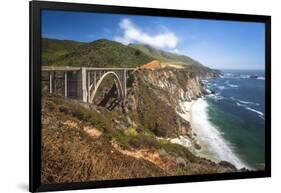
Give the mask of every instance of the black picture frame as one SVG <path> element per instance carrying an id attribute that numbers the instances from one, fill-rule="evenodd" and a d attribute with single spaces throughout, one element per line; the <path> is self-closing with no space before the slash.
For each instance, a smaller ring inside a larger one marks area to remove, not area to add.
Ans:
<path id="1" fill-rule="evenodd" d="M 29 158 L 29 192 L 46 191 L 72 190 L 79 189 L 117 187 L 130 186 L 160 184 L 177 183 L 235 179 L 271 177 L 271 17 L 263 15 L 255 15 L 211 12 L 176 10 L 133 7 L 97 5 L 55 2 L 31 1 L 30 4 L 30 100 L 29 102 L 30 106 L 29 123 L 30 121 Z M 265 125 L 266 129 L 265 138 L 266 149 L 265 154 L 265 171 L 258 171 L 231 173 L 201 175 L 162 177 L 136 179 L 114 180 L 55 184 L 41 184 L 40 180 L 41 164 L 41 85 L 40 83 L 41 71 L 41 13 L 42 9 L 54 10 L 92 12 L 114 13 L 140 15 L 172 17 L 208 19 L 236 21 L 259 22 L 265 24 L 265 77 L 266 81 L 265 88 Z"/>

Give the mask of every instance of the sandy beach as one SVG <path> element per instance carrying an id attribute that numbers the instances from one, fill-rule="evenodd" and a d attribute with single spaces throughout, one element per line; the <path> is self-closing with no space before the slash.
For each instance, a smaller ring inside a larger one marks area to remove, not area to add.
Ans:
<path id="1" fill-rule="evenodd" d="M 215 126 L 209 121 L 208 114 L 208 104 L 205 98 L 198 98 L 200 99 L 190 101 L 186 101 L 180 102 L 180 105 L 182 112 L 178 113 L 182 118 L 189 122 L 190 122 L 192 130 L 192 139 L 185 136 L 181 136 L 178 138 L 171 139 L 171 142 L 175 143 L 180 144 L 186 147 L 193 153 L 197 156 L 203 157 L 211 160 L 215 162 L 226 161 L 230 162 L 234 165 L 239 169 L 244 167 L 249 168 L 246 164 L 242 162 L 240 158 L 235 154 L 234 149 L 223 137 L 222 132 Z M 198 144 L 201 148 L 200 149 L 196 148 L 194 144 Z"/>

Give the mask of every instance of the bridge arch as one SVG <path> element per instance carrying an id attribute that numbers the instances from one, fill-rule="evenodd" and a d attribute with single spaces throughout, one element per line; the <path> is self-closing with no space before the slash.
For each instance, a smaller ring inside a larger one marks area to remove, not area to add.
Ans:
<path id="1" fill-rule="evenodd" d="M 112 75 L 114 79 L 115 84 L 117 89 L 118 96 L 121 100 L 123 97 L 123 91 L 121 82 L 117 74 L 113 71 L 109 71 L 105 73 L 101 76 L 95 86 L 94 84 L 93 86 L 94 82 L 90 87 L 91 89 L 94 85 L 94 90 L 88 94 L 90 94 L 90 97 L 89 102 L 92 103 L 93 103 L 96 93 L 102 82 L 106 77 Z"/>

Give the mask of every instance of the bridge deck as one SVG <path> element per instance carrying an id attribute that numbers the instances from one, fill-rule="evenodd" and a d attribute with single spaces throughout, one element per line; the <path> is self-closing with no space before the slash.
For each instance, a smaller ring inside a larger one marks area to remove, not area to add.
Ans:
<path id="1" fill-rule="evenodd" d="M 116 71 L 120 70 L 121 71 L 125 70 L 130 71 L 136 70 L 138 68 L 105 68 L 89 67 L 78 67 L 62 66 L 42 66 L 41 70 L 44 71 L 78 71 L 82 69 L 83 68 L 87 70 L 88 71 Z"/>

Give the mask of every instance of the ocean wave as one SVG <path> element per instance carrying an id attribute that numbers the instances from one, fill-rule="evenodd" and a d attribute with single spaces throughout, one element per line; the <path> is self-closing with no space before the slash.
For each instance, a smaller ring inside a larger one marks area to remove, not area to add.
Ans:
<path id="1" fill-rule="evenodd" d="M 241 100 L 234 97 L 230 97 L 231 100 L 235 101 L 235 103 L 239 106 L 244 106 L 251 105 L 249 106 L 253 105 L 257 106 L 261 105 L 258 103 L 247 101 Z"/>
<path id="2" fill-rule="evenodd" d="M 250 78 L 250 75 L 241 75 L 237 78 L 247 79 Z"/>
<path id="3" fill-rule="evenodd" d="M 204 83 L 208 83 L 209 81 L 205 79 L 203 79 L 202 82 Z"/>
<path id="4" fill-rule="evenodd" d="M 233 84 L 228 84 L 228 86 L 234 88 L 238 88 L 240 86 Z"/>
<path id="5" fill-rule="evenodd" d="M 227 78 L 229 77 L 233 77 L 235 75 L 231 73 L 227 73 L 223 76 Z"/>
<path id="6" fill-rule="evenodd" d="M 264 119 L 264 113 L 261 112 L 255 109 L 248 107 L 246 107 L 246 109 L 255 113 L 258 114 L 259 117 L 263 119 Z"/>
<path id="7" fill-rule="evenodd" d="M 246 101 L 241 100 L 237 99 L 237 101 L 239 101 L 241 103 L 245 104 L 254 105 L 258 106 L 260 104 L 258 103 Z"/>
<path id="8" fill-rule="evenodd" d="M 243 107 L 247 105 L 243 104 L 241 104 L 237 102 L 236 101 L 236 105 L 239 106 L 243 106 Z"/>
<path id="9" fill-rule="evenodd" d="M 218 93 L 213 94 L 207 95 L 207 97 L 215 100 L 216 101 L 224 99 L 226 99 Z"/>
<path id="10" fill-rule="evenodd" d="M 225 86 L 218 86 L 218 89 L 223 90 L 225 89 Z"/>
<path id="11" fill-rule="evenodd" d="M 208 114 L 208 104 L 206 100 L 202 99 L 198 99 L 193 105 L 191 110 L 192 120 L 192 125 L 196 130 L 196 131 L 198 138 L 201 142 L 201 143 L 206 145 L 207 151 L 209 151 L 217 161 L 221 161 L 222 160 L 230 162 L 238 168 L 240 168 L 247 167 L 234 152 L 234 147 L 223 138 L 223 134 L 210 122 Z"/>
<path id="12" fill-rule="evenodd" d="M 257 114 L 258 116 L 259 117 L 264 120 L 265 120 L 264 115 L 263 113 L 259 111 L 248 106 L 249 104 L 258 105 L 260 104 L 256 103 L 250 102 L 239 100 L 238 101 L 240 102 L 235 102 L 237 106 L 243 107 L 247 110 L 251 111 Z"/>
<path id="13" fill-rule="evenodd" d="M 252 78 L 253 74 L 236 74 L 226 73 L 225 75 L 220 77 L 221 78 L 226 79 L 224 78 L 231 79 L 254 79 L 265 80 L 265 77 L 263 76 L 259 76 L 256 78 Z"/>
<path id="14" fill-rule="evenodd" d="M 265 77 L 261 76 L 255 77 L 256 78 L 251 77 L 254 75 L 247 74 L 245 75 L 240 75 L 239 77 L 243 79 L 252 79 L 265 80 Z"/>

